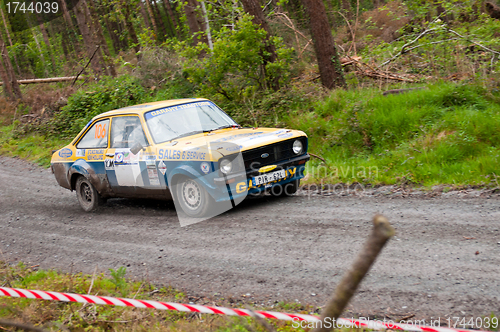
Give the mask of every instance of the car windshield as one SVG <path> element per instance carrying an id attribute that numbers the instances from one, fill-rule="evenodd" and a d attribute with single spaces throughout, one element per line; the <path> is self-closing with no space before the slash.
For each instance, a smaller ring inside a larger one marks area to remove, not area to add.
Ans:
<path id="1" fill-rule="evenodd" d="M 207 132 L 227 127 L 238 126 L 238 124 L 214 104 L 209 101 L 203 101 L 169 107 L 148 112 L 145 115 L 146 122 L 152 137 L 157 144 L 198 133 Z"/>

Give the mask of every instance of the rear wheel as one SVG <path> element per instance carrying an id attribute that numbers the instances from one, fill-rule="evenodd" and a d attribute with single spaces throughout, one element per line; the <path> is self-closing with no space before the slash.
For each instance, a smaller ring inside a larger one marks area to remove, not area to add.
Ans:
<path id="1" fill-rule="evenodd" d="M 177 182 L 176 189 L 176 197 L 181 208 L 188 216 L 193 217 L 202 217 L 207 215 L 210 206 L 212 202 L 212 198 L 206 191 L 202 185 L 197 181 L 187 177 L 183 177 L 182 179 Z"/>
<path id="2" fill-rule="evenodd" d="M 100 195 L 95 188 L 88 179 L 82 176 L 79 176 L 76 182 L 75 189 L 78 200 L 83 210 L 87 212 L 93 211 L 97 209 L 100 205 L 104 204 L 105 201 Z"/>

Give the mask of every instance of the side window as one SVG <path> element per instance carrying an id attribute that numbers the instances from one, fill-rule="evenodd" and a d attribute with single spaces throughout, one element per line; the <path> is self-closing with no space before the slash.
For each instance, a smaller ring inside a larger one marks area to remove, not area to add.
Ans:
<path id="1" fill-rule="evenodd" d="M 92 126 L 78 143 L 76 147 L 79 149 L 100 148 L 106 148 L 108 144 L 109 119 L 98 121 Z"/>
<path id="2" fill-rule="evenodd" d="M 130 148 L 134 146 L 134 144 L 139 143 L 144 147 L 148 146 L 148 144 L 142 128 L 142 126 L 138 116 L 122 116 L 120 117 L 115 117 L 112 119 L 111 130 L 111 148 Z"/>

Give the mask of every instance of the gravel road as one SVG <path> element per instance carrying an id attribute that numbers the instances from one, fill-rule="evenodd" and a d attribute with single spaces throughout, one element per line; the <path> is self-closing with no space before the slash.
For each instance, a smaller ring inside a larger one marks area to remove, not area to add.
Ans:
<path id="1" fill-rule="evenodd" d="M 96 213 L 84 213 L 78 205 L 75 194 L 58 186 L 51 172 L 17 159 L 0 157 L 0 248 L 6 260 L 13 263 L 20 261 L 45 268 L 92 273 L 97 266 L 98 272 L 127 265 L 127 276 L 181 289 L 194 297 L 207 296 L 217 301 L 218 297 L 267 305 L 282 300 L 322 306 L 358 252 L 371 228 L 371 219 L 376 212 L 384 214 L 397 230 L 397 236 L 388 243 L 343 316 L 370 315 L 397 317 L 414 314 L 416 318 L 447 317 L 451 316 L 474 317 L 500 313 L 500 196 L 496 195 L 451 193 L 447 195 L 407 197 L 394 195 L 344 196 L 303 195 L 284 199 L 263 198 L 248 200 L 229 212 L 207 221 L 181 228 L 171 203 L 153 201 L 114 199 Z"/>

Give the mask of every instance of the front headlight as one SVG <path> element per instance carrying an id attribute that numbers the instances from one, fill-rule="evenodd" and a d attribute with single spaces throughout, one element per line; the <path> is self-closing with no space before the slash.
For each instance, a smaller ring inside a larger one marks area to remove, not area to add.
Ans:
<path id="1" fill-rule="evenodd" d="M 295 140 L 292 147 L 293 151 L 295 154 L 299 154 L 303 152 L 303 145 L 301 141 L 299 140 Z"/>
<path id="2" fill-rule="evenodd" d="M 227 159 L 223 159 L 220 163 L 220 169 L 223 174 L 227 174 L 231 172 L 232 168 L 232 163 L 231 161 Z"/>

